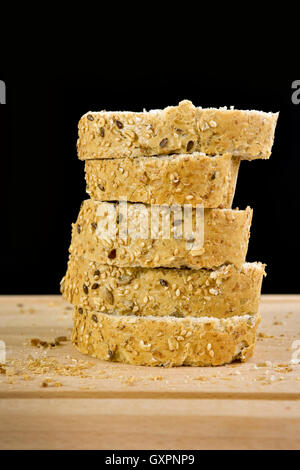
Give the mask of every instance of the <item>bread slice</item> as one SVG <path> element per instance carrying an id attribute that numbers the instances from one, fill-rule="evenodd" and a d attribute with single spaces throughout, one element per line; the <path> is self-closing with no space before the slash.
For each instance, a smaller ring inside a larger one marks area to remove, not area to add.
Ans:
<path id="1" fill-rule="evenodd" d="M 188 317 L 183 319 L 171 317 L 145 317 L 110 315 L 75 307 L 74 312 L 74 327 L 72 335 L 72 343 L 80 352 L 100 359 L 126 363 L 134 365 L 173 367 L 185 365 L 190 366 L 221 366 L 236 360 L 244 362 L 253 354 L 256 340 L 256 332 L 260 319 L 259 313 L 253 316 L 247 315 L 221 319 L 203 317 L 199 318 Z"/>
<path id="2" fill-rule="evenodd" d="M 252 315 L 258 312 L 262 281 L 265 271 L 265 266 L 260 263 L 245 263 L 240 271 L 231 265 L 212 270 L 205 269 L 199 270 L 157 268 L 153 269 L 141 268 L 121 268 L 114 266 L 101 265 L 95 262 L 90 262 L 85 259 L 71 256 L 69 260 L 67 273 L 61 284 L 61 290 L 64 298 L 74 305 L 105 313 L 116 313 L 120 315 L 188 317 L 186 316 L 224 318 L 247 314 Z"/>
<path id="3" fill-rule="evenodd" d="M 207 208 L 230 208 L 233 200 L 240 163 L 239 159 L 228 154 L 212 157 L 200 153 L 155 157 L 91 160 L 85 161 L 85 170 L 87 185 L 87 191 L 92 199 L 100 201 L 116 201 L 122 199 L 126 196 L 129 202 L 138 202 L 150 204 L 190 204 L 194 206 L 201 204 Z"/>
<path id="4" fill-rule="evenodd" d="M 76 222 L 73 226 L 70 253 L 99 263 L 124 267 L 133 267 L 137 266 L 150 268 L 161 267 L 179 268 L 184 266 L 195 269 L 220 267 L 225 264 L 234 264 L 239 270 L 245 262 L 248 246 L 252 216 L 252 211 L 249 207 L 244 211 L 225 209 L 204 209 L 203 223 L 198 224 L 199 229 L 196 235 L 200 233 L 203 226 L 204 242 L 202 247 L 200 238 L 195 238 L 195 234 L 186 233 L 186 228 L 182 229 L 182 233 L 186 238 L 180 237 L 182 212 L 180 207 L 175 208 L 178 213 L 174 218 L 167 206 L 161 206 L 162 220 L 160 224 L 151 223 L 151 210 L 153 206 L 127 203 L 127 211 L 128 231 L 123 234 L 126 238 L 119 236 L 125 219 L 120 220 L 121 205 L 117 204 L 85 200 L 82 205 Z M 171 220 L 168 233 L 163 232 L 168 225 L 169 216 Z M 194 220 L 196 219 L 194 208 L 193 210 Z M 109 225 L 112 231 L 106 230 Z"/>
<path id="5" fill-rule="evenodd" d="M 138 113 L 132 112 L 89 112 L 81 118 L 79 124 L 78 155 L 81 160 L 104 158 L 117 158 L 190 153 L 197 151 L 211 155 L 222 154 L 228 152 L 243 159 L 268 159 L 271 154 L 278 114 L 222 108 L 218 109 L 211 108 L 207 109 L 197 108 L 188 100 L 180 102 L 178 106 L 147 112 Z"/>

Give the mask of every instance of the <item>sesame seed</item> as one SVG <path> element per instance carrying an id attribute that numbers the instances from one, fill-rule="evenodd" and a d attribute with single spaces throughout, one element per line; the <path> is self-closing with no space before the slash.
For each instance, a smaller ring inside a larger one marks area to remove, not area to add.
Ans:
<path id="1" fill-rule="evenodd" d="M 177 341 L 184 341 L 184 337 L 182 336 L 178 336 L 176 337 Z"/>
<path id="2" fill-rule="evenodd" d="M 217 296 L 219 293 L 220 292 L 216 289 L 213 288 L 209 289 L 209 292 L 213 295 Z"/>

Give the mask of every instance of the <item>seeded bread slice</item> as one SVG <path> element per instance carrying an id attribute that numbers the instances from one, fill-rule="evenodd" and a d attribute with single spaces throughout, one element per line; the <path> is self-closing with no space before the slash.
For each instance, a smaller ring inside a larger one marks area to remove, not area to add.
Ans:
<path id="1" fill-rule="evenodd" d="M 61 290 L 64 298 L 74 305 L 105 313 L 111 313 L 116 312 L 120 315 L 157 316 L 164 316 L 187 317 L 187 316 L 224 318 L 248 314 L 252 315 L 258 312 L 262 281 L 265 271 L 265 266 L 260 263 L 245 264 L 239 272 L 233 265 L 223 266 L 216 270 L 201 269 L 203 270 L 173 269 L 121 268 L 114 266 L 101 265 L 84 259 L 70 256 L 67 273 L 61 284 Z"/>
<path id="2" fill-rule="evenodd" d="M 110 315 L 74 307 L 74 327 L 72 335 L 72 343 L 80 352 L 100 359 L 126 363 L 134 365 L 174 367 L 183 365 L 192 366 L 221 366 L 236 360 L 244 362 L 253 354 L 256 341 L 256 332 L 260 319 L 259 314 L 252 316 L 247 315 L 221 319 L 203 317 L 199 318 L 188 317 L 183 319 L 171 317 L 145 317 Z"/>
<path id="3" fill-rule="evenodd" d="M 89 112 L 83 116 L 79 122 L 78 156 L 82 160 L 101 158 L 113 158 L 136 157 L 189 153 L 197 151 L 211 155 L 222 154 L 228 152 L 243 159 L 268 159 L 271 154 L 278 114 L 260 112 L 256 111 L 245 111 L 223 108 L 217 109 L 211 108 L 207 109 L 197 108 L 188 100 L 180 102 L 178 106 L 147 112 L 138 113 L 130 112 Z"/>
<path id="4" fill-rule="evenodd" d="M 228 154 L 212 157 L 199 153 L 156 157 L 128 158 L 108 160 L 89 160 L 85 162 L 85 170 L 87 185 L 87 192 L 92 199 L 100 201 L 116 201 L 122 199 L 126 196 L 129 202 L 140 202 L 150 204 L 190 204 L 194 206 L 201 204 L 207 208 L 230 208 L 233 200 L 240 163 L 239 159 Z"/>
<path id="5" fill-rule="evenodd" d="M 182 225 L 181 220 L 182 214 L 179 206 L 180 219 L 174 218 L 172 213 L 169 233 L 164 234 L 162 230 L 166 228 L 170 214 L 168 207 L 160 207 L 162 215 L 162 222 L 158 225 L 151 223 L 151 210 L 153 206 L 147 206 L 140 204 L 127 203 L 127 213 L 128 227 L 127 238 L 120 238 L 119 234 L 126 219 L 120 220 L 121 205 L 87 200 L 82 204 L 77 221 L 73 226 L 70 253 L 75 256 L 81 256 L 91 261 L 95 261 L 99 263 L 124 267 L 133 267 L 137 266 L 150 268 L 161 267 L 179 268 L 184 266 L 195 269 L 220 267 L 225 264 L 234 264 L 239 270 L 245 261 L 250 233 L 250 228 L 252 217 L 252 211 L 249 207 L 244 211 L 224 209 L 204 209 L 204 223 L 198 225 L 204 227 L 204 241 L 203 246 L 194 236 L 190 237 L 185 228 L 181 231 L 186 238 L 178 238 Z M 107 233 L 107 226 L 111 226 L 111 232 Z"/>

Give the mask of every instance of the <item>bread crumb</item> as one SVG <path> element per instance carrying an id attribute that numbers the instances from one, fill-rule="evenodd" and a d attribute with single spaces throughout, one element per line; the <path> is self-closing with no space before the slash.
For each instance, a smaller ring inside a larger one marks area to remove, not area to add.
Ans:
<path id="1" fill-rule="evenodd" d="M 256 364 L 256 365 L 258 368 L 262 368 L 273 367 L 273 364 L 269 361 L 265 361 L 267 362 L 261 363 Z"/>
<path id="2" fill-rule="evenodd" d="M 55 379 L 50 378 L 46 378 L 46 379 L 42 381 L 40 385 L 42 388 L 53 387 L 61 387 L 62 385 L 62 383 L 54 380 Z"/>
<path id="3" fill-rule="evenodd" d="M 49 342 L 47 341 L 42 340 L 38 338 L 32 338 L 30 341 L 31 346 L 39 348 L 41 347 L 46 348 L 52 348 L 58 346 L 63 342 L 67 342 L 68 340 L 66 336 L 60 336 Z"/>
<path id="4" fill-rule="evenodd" d="M 275 336 L 271 336 L 263 332 L 260 332 L 258 335 L 259 338 L 269 339 L 273 339 L 274 337 Z"/>
<path id="5" fill-rule="evenodd" d="M 197 381 L 201 381 L 204 382 L 208 380 L 208 378 L 203 376 L 201 376 L 193 378 L 193 380 Z"/>
<path id="6" fill-rule="evenodd" d="M 153 376 L 148 379 L 154 381 L 159 381 L 163 380 L 163 377 L 161 376 Z"/>

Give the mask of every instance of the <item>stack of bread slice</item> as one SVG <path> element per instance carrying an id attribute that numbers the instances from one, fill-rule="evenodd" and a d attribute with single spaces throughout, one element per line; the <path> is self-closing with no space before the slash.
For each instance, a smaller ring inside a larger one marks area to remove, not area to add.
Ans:
<path id="1" fill-rule="evenodd" d="M 136 365 L 161 366 L 220 366 L 236 360 L 245 361 L 253 354 L 259 320 L 259 302 L 265 267 L 262 263 L 246 263 L 252 213 L 250 207 L 245 210 L 231 209 L 241 159 L 268 159 L 271 154 L 278 114 L 230 109 L 204 109 L 195 107 L 190 101 L 183 101 L 177 106 L 143 113 L 123 112 L 88 112 L 79 122 L 78 156 L 84 161 L 89 199 L 83 202 L 76 222 L 73 226 L 68 269 L 61 285 L 63 296 L 74 305 L 74 325 L 72 341 L 79 351 L 106 360 L 124 362 Z M 189 207 L 191 216 L 196 218 L 198 207 L 202 208 L 201 245 L 195 244 L 195 237 L 177 232 L 185 225 L 183 207 Z M 169 226 L 168 236 L 161 236 L 162 230 L 152 226 L 152 207 L 160 207 L 161 223 Z M 137 223 L 141 214 L 144 222 L 142 235 Z M 126 218 L 126 233 L 120 233 Z M 124 217 L 124 201 L 126 201 L 126 213 Z M 114 229 L 108 233 L 108 225 Z"/>

